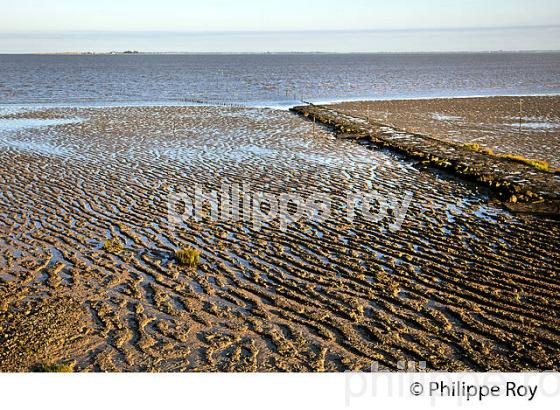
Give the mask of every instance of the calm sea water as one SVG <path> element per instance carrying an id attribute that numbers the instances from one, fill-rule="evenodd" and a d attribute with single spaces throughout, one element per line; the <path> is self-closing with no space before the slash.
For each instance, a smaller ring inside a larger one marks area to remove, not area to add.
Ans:
<path id="1" fill-rule="evenodd" d="M 0 55 L 0 104 L 51 104 L 181 103 L 195 100 L 213 103 L 226 102 L 272 105 L 289 105 L 299 100 L 316 101 L 331 101 L 353 99 L 379 99 L 487 95 L 560 94 L 560 53 L 483 53 L 476 54 L 282 54 L 246 55 L 102 55 L 94 56 L 46 55 Z"/>

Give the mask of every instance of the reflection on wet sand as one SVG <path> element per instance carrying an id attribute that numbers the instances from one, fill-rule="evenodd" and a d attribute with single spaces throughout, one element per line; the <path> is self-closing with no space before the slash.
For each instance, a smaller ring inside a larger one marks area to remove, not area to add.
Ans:
<path id="1" fill-rule="evenodd" d="M 46 363 L 71 363 L 76 370 L 237 371 L 274 370 L 310 371 L 368 369 L 373 361 L 394 370 L 399 360 L 426 361 L 428 369 L 444 370 L 483 369 L 508 370 L 559 368 L 560 347 L 559 320 L 560 261 L 557 248 L 560 232 L 556 222 L 530 217 L 516 217 L 493 205 L 485 190 L 443 174 L 424 170 L 387 152 L 336 139 L 326 130 L 287 112 L 262 109 L 203 107 L 127 107 L 101 109 L 73 108 L 10 114 L 0 121 L 80 119 L 39 128 L 0 129 L 0 233 L 0 370 L 27 370 Z M 330 195 L 334 204 L 331 218 L 321 224 L 302 220 L 282 232 L 275 220 L 258 230 L 243 222 L 194 220 L 173 231 L 168 228 L 166 195 L 200 184 L 212 191 L 225 183 L 248 183 L 257 190 L 275 193 L 320 191 Z M 376 224 L 358 217 L 351 225 L 345 217 L 344 202 L 348 190 L 374 191 L 382 195 L 414 193 L 402 229 L 392 232 L 384 221 Z M 174 260 L 175 251 L 185 245 L 201 250 L 201 261 L 196 269 L 183 268 Z M 125 249 L 114 254 L 103 248 L 105 241 L 118 237 Z"/>

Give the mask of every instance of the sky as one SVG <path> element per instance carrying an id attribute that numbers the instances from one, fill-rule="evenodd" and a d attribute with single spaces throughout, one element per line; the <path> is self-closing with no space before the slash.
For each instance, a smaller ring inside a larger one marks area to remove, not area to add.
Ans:
<path id="1" fill-rule="evenodd" d="M 0 53 L 111 51 L 132 50 L 162 52 L 282 52 L 290 51 L 361 52 L 536 50 L 560 50 L 560 0 L 554 0 L 319 0 L 94 0 L 0 0 Z"/>

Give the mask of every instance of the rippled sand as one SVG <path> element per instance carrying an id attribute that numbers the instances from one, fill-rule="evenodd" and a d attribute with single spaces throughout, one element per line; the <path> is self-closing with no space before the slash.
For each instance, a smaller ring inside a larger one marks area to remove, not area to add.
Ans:
<path id="1" fill-rule="evenodd" d="M 97 371 L 269 371 L 338 371 L 369 368 L 376 361 L 383 368 L 396 369 L 399 360 L 425 361 L 429 370 L 508 370 L 560 368 L 560 287 L 559 228 L 557 222 L 512 215 L 495 206 L 484 190 L 387 153 L 347 141 L 336 140 L 329 131 L 287 112 L 255 109 L 198 107 L 131 107 L 103 109 L 63 109 L 6 115 L 0 119 L 0 319 L 0 369 L 23 371 L 49 363 L 72 363 L 76 370 Z M 276 221 L 258 231 L 250 224 L 228 221 L 191 221 L 175 231 L 168 230 L 166 197 L 170 192 L 190 189 L 197 183 L 214 190 L 223 183 L 250 183 L 255 189 L 273 193 L 322 191 L 334 197 L 333 216 L 324 223 L 301 221 L 282 233 Z M 386 220 L 376 224 L 360 218 L 349 224 L 343 204 L 348 191 L 361 190 L 400 197 L 408 191 L 414 196 L 401 229 L 393 233 Z M 201 265 L 195 271 L 178 267 L 173 258 L 175 248 L 191 244 L 202 251 Z M 116 236 L 126 245 L 125 251 L 117 255 L 102 250 L 103 242 Z M 21 126 L 21 119 L 33 120 L 33 126 Z M 51 124 L 36 124 L 40 119 L 51 119 Z"/>

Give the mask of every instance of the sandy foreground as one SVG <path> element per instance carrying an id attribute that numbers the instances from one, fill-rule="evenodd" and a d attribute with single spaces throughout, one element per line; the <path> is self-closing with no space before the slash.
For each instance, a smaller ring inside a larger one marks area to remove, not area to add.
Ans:
<path id="1" fill-rule="evenodd" d="M 530 216 L 514 216 L 501 208 L 484 189 L 385 152 L 334 138 L 332 133 L 288 112 L 259 109 L 205 107 L 133 107 L 94 109 L 60 109 L 4 115 L 0 122 L 0 371 L 28 371 L 54 364 L 68 364 L 76 371 L 321 371 L 368 370 L 376 362 L 381 368 L 398 369 L 398 361 L 425 362 L 428 370 L 485 370 L 560 369 L 560 263 L 558 222 Z M 267 222 L 259 229 L 245 221 L 203 219 L 186 221 L 171 229 L 168 218 L 168 194 L 175 192 L 191 193 L 198 183 L 208 192 L 225 184 L 250 184 L 253 190 L 272 194 L 297 193 L 305 197 L 319 191 L 332 199 L 331 216 L 320 222 L 304 218 L 281 231 L 278 220 Z M 394 213 L 375 223 L 361 214 L 348 222 L 347 192 L 367 192 L 403 201 L 409 194 L 410 202 L 401 227 L 394 230 Z M 174 259 L 174 250 L 189 244 L 203 252 L 198 269 L 182 268 Z M 102 249 L 105 240 L 118 237 L 126 248 L 117 255 Z M 430 112 L 466 117 L 466 111 L 444 110 L 439 100 Z M 495 137 L 495 145 L 515 144 L 512 139 Z M 556 160 L 542 149 L 533 148 L 545 159 Z M 407 110 L 390 119 L 404 121 Z M 433 120 L 445 130 L 449 121 Z"/>
<path id="2" fill-rule="evenodd" d="M 384 101 L 350 102 L 332 105 L 340 112 L 362 116 L 412 132 L 420 133 L 444 140 L 460 143 L 475 143 L 503 154 L 518 154 L 527 158 L 548 161 L 554 169 L 560 167 L 560 96 L 543 96 L 541 97 L 503 97 Z"/>

